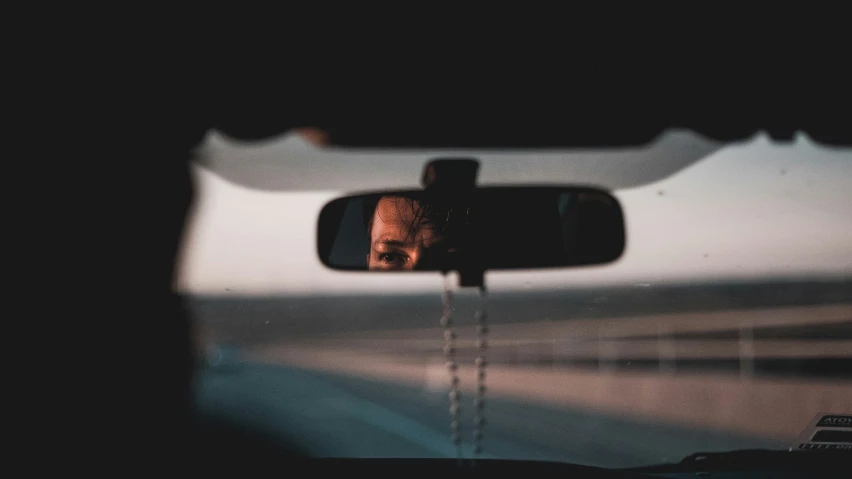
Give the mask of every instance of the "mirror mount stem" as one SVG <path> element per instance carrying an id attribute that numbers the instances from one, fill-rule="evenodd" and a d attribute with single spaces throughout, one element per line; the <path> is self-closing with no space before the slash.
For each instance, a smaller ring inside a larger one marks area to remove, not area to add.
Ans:
<path id="1" fill-rule="evenodd" d="M 470 268 L 460 267 L 459 271 L 460 275 L 459 284 L 460 287 L 476 287 L 484 290 L 484 271 L 480 268 Z"/>
<path id="2" fill-rule="evenodd" d="M 437 158 L 426 164 L 421 182 L 424 189 L 432 194 L 456 199 L 467 197 L 476 189 L 476 182 L 479 169 L 479 162 L 472 158 Z M 473 287 L 484 288 L 484 268 L 480 267 L 473 258 L 465 254 L 459 258 L 458 268 L 460 287 Z M 468 248 L 463 248 L 463 251 L 472 251 Z"/>
<path id="3" fill-rule="evenodd" d="M 476 159 L 468 158 L 439 158 L 431 161 L 426 164 L 422 178 L 421 183 L 424 189 L 433 191 L 454 192 L 465 192 L 476 188 L 476 183 L 479 167 L 479 163 Z"/>

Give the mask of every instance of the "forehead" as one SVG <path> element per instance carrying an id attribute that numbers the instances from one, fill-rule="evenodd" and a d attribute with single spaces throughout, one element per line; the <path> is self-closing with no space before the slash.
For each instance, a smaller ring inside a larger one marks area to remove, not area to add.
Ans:
<path id="1" fill-rule="evenodd" d="M 409 222 L 413 220 L 419 206 L 418 202 L 411 199 L 400 197 L 382 197 L 377 205 L 374 219 L 382 221 L 386 223 L 394 223 Z"/>
<path id="2" fill-rule="evenodd" d="M 405 241 L 413 239 L 424 240 L 431 238 L 433 234 L 431 222 L 424 218 L 421 210 L 421 205 L 418 201 L 401 197 L 384 197 L 377 204 L 373 218 L 371 236 L 374 241 L 382 238 L 399 241 Z"/>

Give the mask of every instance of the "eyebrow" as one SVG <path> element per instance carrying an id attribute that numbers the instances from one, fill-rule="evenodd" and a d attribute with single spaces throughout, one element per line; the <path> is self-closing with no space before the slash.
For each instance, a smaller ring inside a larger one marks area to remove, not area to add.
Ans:
<path id="1" fill-rule="evenodd" d="M 410 242 L 406 242 L 398 240 L 387 238 L 381 238 L 371 243 L 375 246 L 380 244 L 383 245 L 396 246 L 403 247 L 411 244 Z"/>

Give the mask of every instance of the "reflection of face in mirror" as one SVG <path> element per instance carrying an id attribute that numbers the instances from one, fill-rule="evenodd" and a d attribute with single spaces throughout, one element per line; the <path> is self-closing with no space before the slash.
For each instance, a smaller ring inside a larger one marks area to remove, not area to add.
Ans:
<path id="1" fill-rule="evenodd" d="M 378 202 L 368 225 L 370 243 L 370 250 L 367 256 L 369 270 L 411 270 L 428 268 L 429 257 L 444 239 L 437 224 L 434 209 L 419 200 L 397 196 L 384 196 Z"/>
<path id="2" fill-rule="evenodd" d="M 461 193 L 438 190 L 417 190 L 362 194 L 338 199 L 325 206 L 320 215 L 317 244 L 321 261 L 334 269 L 386 271 L 447 271 L 560 267 L 607 264 L 619 258 L 624 250 L 625 241 L 624 222 L 618 200 L 607 193 L 589 188 L 528 187 L 506 187 L 502 188 L 479 188 Z"/>

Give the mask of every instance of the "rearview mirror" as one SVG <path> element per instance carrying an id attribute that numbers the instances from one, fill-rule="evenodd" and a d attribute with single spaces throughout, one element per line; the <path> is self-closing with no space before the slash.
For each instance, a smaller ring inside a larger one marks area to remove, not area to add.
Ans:
<path id="1" fill-rule="evenodd" d="M 402 271 L 406 270 L 443 271 L 458 270 L 460 264 L 474 264 L 481 270 L 561 267 L 611 263 L 619 258 L 625 248 L 625 234 L 622 210 L 617 200 L 606 191 L 582 187 L 491 187 L 472 189 L 467 195 L 447 197 L 424 190 L 399 191 L 365 194 L 336 199 L 325 206 L 320 215 L 318 227 L 318 253 L 323 264 L 336 270 Z"/>

